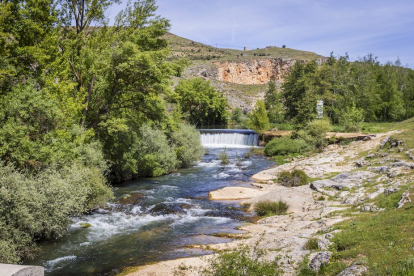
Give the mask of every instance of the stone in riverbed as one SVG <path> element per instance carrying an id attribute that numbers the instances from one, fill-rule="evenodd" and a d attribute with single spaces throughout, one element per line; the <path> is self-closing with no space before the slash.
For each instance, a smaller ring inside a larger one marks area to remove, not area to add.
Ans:
<path id="1" fill-rule="evenodd" d="M 154 215 L 159 215 L 178 214 L 184 214 L 187 212 L 183 209 L 187 209 L 191 207 L 191 205 L 183 203 L 173 204 L 175 203 L 157 203 L 150 211 L 150 213 Z"/>
<path id="2" fill-rule="evenodd" d="M 135 205 L 140 203 L 145 196 L 146 195 L 140 192 L 133 192 L 127 195 L 126 195 L 119 200 L 119 204 L 124 205 L 130 204 Z"/>

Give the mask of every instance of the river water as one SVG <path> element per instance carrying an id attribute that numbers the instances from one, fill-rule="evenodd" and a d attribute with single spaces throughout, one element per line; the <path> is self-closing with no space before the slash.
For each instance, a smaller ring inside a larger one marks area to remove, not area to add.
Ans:
<path id="1" fill-rule="evenodd" d="M 131 181 L 115 187 L 116 200 L 105 208 L 74 219 L 66 236 L 57 240 L 47 241 L 40 244 L 41 248 L 37 258 L 27 264 L 45 266 L 45 275 L 114 275 L 126 267 L 146 264 L 151 262 L 211 253 L 207 251 L 186 248 L 185 245 L 198 244 L 210 244 L 231 241 L 228 239 L 215 237 L 210 234 L 217 233 L 239 233 L 235 228 L 243 224 L 249 215 L 241 211 L 237 202 L 212 201 L 208 199 L 208 192 L 228 186 L 249 186 L 250 176 L 273 165 L 273 162 L 259 155 L 249 155 L 250 147 L 225 149 L 230 159 L 230 164 L 223 166 L 217 158 L 222 148 L 209 148 L 202 161 L 191 168 L 179 170 L 175 173 L 161 177 Z"/>

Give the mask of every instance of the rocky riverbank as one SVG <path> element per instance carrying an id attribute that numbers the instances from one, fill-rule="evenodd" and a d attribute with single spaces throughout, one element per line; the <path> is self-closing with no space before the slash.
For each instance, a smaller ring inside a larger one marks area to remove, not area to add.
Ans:
<path id="1" fill-rule="evenodd" d="M 255 223 L 245 225 L 240 229 L 249 232 L 250 238 L 231 242 L 227 244 L 210 245 L 209 249 L 220 250 L 226 248 L 234 248 L 241 244 L 246 244 L 253 247 L 258 242 L 260 247 L 267 250 L 266 259 L 271 260 L 277 259 L 285 275 L 294 275 L 304 258 L 309 258 L 309 269 L 317 271 L 322 264 L 329 262 L 331 254 L 328 250 L 330 240 L 338 230 L 333 231 L 331 226 L 345 219 L 340 212 L 354 206 L 359 206 L 361 212 L 377 212 L 382 211 L 369 201 L 381 194 L 391 193 L 403 186 L 414 181 L 411 173 L 414 167 L 414 163 L 405 160 L 401 160 L 401 156 L 408 156 L 412 153 L 403 148 L 399 141 L 388 141 L 387 147 L 391 149 L 385 152 L 378 151 L 394 132 L 375 135 L 371 140 L 353 142 L 345 146 L 334 145 L 326 148 L 323 152 L 310 157 L 301 157 L 293 159 L 290 163 L 284 164 L 255 174 L 252 178 L 255 189 L 238 187 L 224 188 L 210 193 L 210 200 L 239 200 L 252 206 L 259 201 L 284 199 L 290 206 L 287 215 L 267 217 Z M 180 275 L 198 275 L 197 267 L 207 265 L 208 257 L 180 259 L 140 267 L 129 275 L 174 275 L 174 271 Z M 273 182 L 280 171 L 294 169 L 304 170 L 312 180 L 311 185 L 289 188 L 278 185 Z M 355 264 L 351 265 L 340 275 L 360 275 L 368 268 Z M 305 249 L 305 245 L 311 237 L 317 240 L 319 251 L 315 252 Z M 405 200 L 411 200 L 409 193 Z"/>

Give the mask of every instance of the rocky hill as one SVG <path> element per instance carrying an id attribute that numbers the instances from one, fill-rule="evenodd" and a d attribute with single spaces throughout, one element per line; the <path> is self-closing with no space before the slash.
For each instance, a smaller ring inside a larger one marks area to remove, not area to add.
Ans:
<path id="1" fill-rule="evenodd" d="M 183 74 L 183 78 L 200 77 L 209 80 L 216 89 L 226 95 L 232 108 L 239 107 L 246 111 L 251 110 L 257 100 L 263 98 L 266 88 L 266 84 L 270 81 L 275 81 L 277 85 L 283 84 L 284 78 L 291 68 L 297 62 L 306 63 L 312 60 L 322 63 L 326 58 L 311 52 L 273 46 L 269 46 L 263 49 L 245 50 L 224 49 L 218 48 L 193 41 L 168 33 L 166 37 L 170 44 L 172 50 L 171 59 L 186 58 L 192 63 Z"/>

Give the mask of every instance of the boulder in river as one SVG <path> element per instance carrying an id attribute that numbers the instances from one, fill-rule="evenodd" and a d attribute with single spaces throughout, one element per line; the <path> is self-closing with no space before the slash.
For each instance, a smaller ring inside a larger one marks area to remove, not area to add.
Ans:
<path id="1" fill-rule="evenodd" d="M 145 196 L 145 194 L 140 192 L 133 192 L 124 196 L 119 200 L 119 204 L 124 205 L 130 204 L 135 205 L 140 203 Z"/>
<path id="2" fill-rule="evenodd" d="M 188 209 L 192 206 L 190 204 L 182 203 L 157 203 L 149 212 L 154 215 L 160 215 L 179 214 L 184 214 L 187 212 L 183 209 Z"/>

